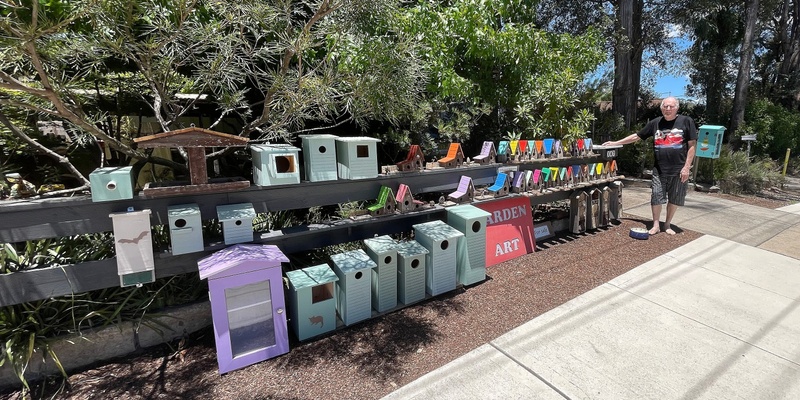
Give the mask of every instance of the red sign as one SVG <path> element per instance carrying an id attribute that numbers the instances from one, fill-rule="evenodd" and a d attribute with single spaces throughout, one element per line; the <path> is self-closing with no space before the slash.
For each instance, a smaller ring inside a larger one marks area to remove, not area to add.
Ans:
<path id="1" fill-rule="evenodd" d="M 530 205 L 530 200 L 526 197 L 513 197 L 502 200 L 478 203 L 477 207 L 492 214 L 487 219 L 486 242 L 486 266 L 490 266 L 533 252 L 535 248 L 535 241 L 533 227 L 533 218 Z"/>

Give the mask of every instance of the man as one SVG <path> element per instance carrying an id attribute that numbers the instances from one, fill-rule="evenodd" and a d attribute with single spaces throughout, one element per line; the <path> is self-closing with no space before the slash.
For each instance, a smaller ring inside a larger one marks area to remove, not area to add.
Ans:
<path id="1" fill-rule="evenodd" d="M 664 225 L 666 234 L 674 235 L 675 231 L 671 228 L 671 222 L 678 207 L 684 205 L 689 176 L 696 149 L 697 129 L 694 121 L 690 117 L 678 114 L 679 101 L 673 97 L 668 97 L 662 101 L 660 108 L 663 116 L 652 120 L 640 131 L 619 140 L 607 142 L 603 145 L 623 145 L 654 137 L 653 145 L 655 158 L 655 165 L 653 170 L 651 203 L 653 222 L 653 226 L 649 231 L 649 235 L 655 235 L 661 231 L 659 224 L 663 204 L 667 204 L 666 217 Z"/>

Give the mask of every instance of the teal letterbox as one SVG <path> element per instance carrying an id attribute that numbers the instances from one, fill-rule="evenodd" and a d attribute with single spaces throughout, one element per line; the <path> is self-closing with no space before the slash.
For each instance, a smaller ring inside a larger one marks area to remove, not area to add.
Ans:
<path id="1" fill-rule="evenodd" d="M 300 341 L 332 331 L 336 328 L 336 304 L 334 296 L 334 286 L 339 278 L 327 264 L 314 266 L 287 272 L 286 276 L 288 280 L 290 293 L 288 297 L 290 306 L 289 310 L 291 326 Z"/>
<path id="2" fill-rule="evenodd" d="M 723 134 L 726 128 L 722 126 L 704 125 L 699 127 L 698 137 L 696 149 L 696 157 L 713 158 L 719 158 L 721 150 L 723 138 Z"/>

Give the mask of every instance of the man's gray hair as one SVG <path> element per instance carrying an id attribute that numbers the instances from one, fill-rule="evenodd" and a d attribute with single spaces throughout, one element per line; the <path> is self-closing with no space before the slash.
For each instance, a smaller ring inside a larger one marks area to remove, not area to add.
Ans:
<path id="1" fill-rule="evenodd" d="M 662 107 L 664 106 L 664 102 L 668 100 L 674 100 L 676 108 L 679 108 L 679 100 L 675 97 L 669 96 L 671 97 L 664 98 L 659 106 Z"/>

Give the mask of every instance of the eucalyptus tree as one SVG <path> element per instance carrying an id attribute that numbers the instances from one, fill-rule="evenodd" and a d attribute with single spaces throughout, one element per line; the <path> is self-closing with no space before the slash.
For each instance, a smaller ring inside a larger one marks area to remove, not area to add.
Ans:
<path id="1" fill-rule="evenodd" d="M 407 114 L 421 97 L 425 72 L 416 58 L 415 44 L 392 26 L 399 9 L 392 0 L 115 0 L 5 0 L 0 3 L 0 104 L 41 117 L 68 121 L 75 130 L 101 141 L 127 158 L 159 162 L 175 166 L 171 161 L 157 159 L 132 147 L 124 116 L 139 107 L 145 115 L 154 117 L 162 131 L 186 127 L 185 117 L 204 101 L 216 105 L 215 117 L 205 128 L 214 129 L 222 124 L 237 134 L 259 140 L 285 140 L 308 129 L 305 124 L 315 120 L 316 129 L 371 120 L 395 121 Z M 24 129 L 14 129 L 15 134 L 24 134 Z"/>
<path id="2" fill-rule="evenodd" d="M 581 35 L 549 33 L 536 25 L 536 9 L 531 2 L 516 0 L 455 0 L 451 1 L 420 1 L 409 7 L 401 23 L 408 35 L 418 38 L 423 49 L 422 59 L 430 73 L 426 88 L 433 115 L 444 110 L 448 116 L 454 113 L 466 113 L 473 116 L 489 113 L 497 116 L 501 129 L 511 130 L 513 135 L 520 136 L 525 130 L 534 136 L 551 135 L 562 137 L 583 135 L 591 122 L 588 112 L 576 112 L 578 87 L 588 73 L 595 69 L 603 59 L 602 36 L 600 30 L 588 29 Z M 434 123 L 444 124 L 441 119 L 434 118 Z"/>
<path id="3" fill-rule="evenodd" d="M 648 54 L 646 62 L 652 69 L 672 71 L 679 68 L 684 62 L 674 43 L 669 39 L 674 33 L 671 28 L 673 22 L 674 2 L 662 0 L 591 0 L 585 1 L 543 0 L 538 3 L 538 25 L 555 32 L 581 33 L 592 27 L 601 29 L 605 32 L 607 52 L 612 56 L 614 69 L 612 92 L 613 110 L 622 116 L 628 129 L 636 123 L 642 80 L 642 67 L 645 63 L 644 55 Z"/>
<path id="4" fill-rule="evenodd" d="M 781 105 L 791 110 L 800 111 L 800 0 L 762 0 L 765 5 L 762 9 L 762 23 L 764 28 L 759 41 L 762 51 L 756 53 L 756 67 L 759 80 L 760 91 L 764 96 Z"/>

